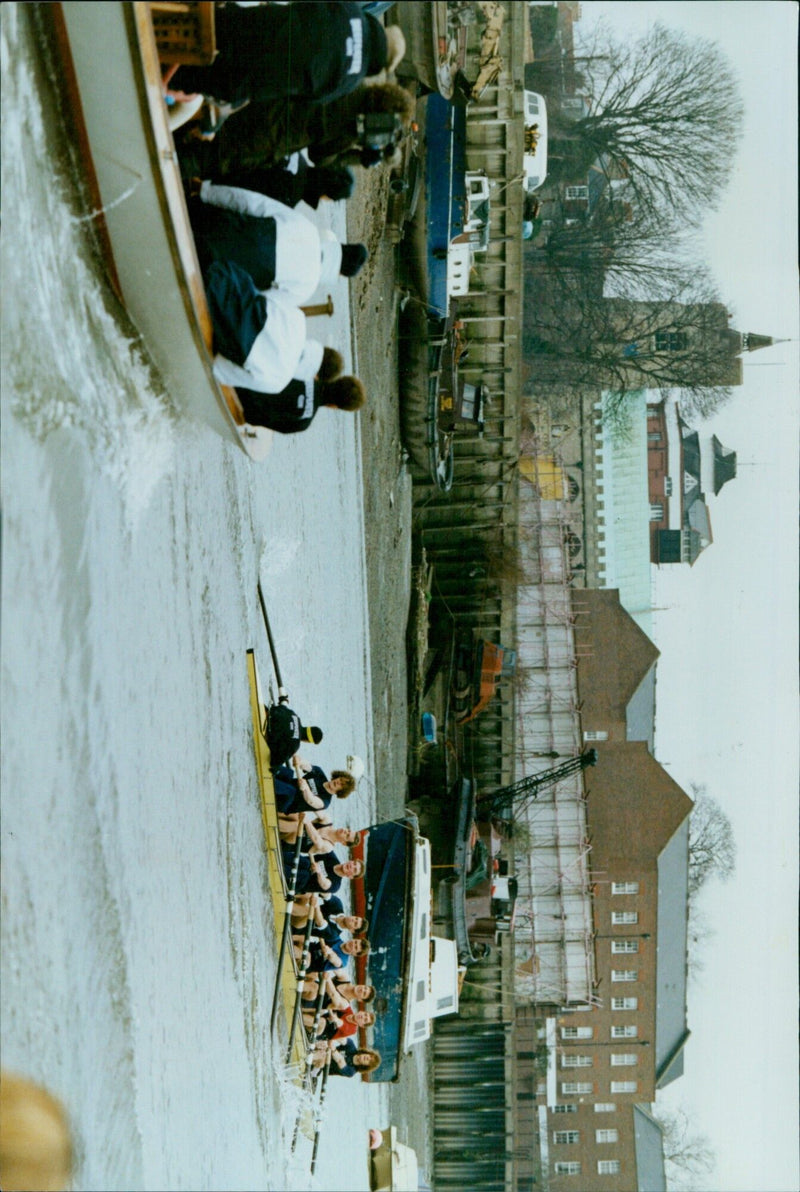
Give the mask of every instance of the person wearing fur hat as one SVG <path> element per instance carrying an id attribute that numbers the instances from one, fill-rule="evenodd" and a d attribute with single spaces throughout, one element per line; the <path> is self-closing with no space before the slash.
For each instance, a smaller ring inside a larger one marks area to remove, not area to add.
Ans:
<path id="1" fill-rule="evenodd" d="M 215 9 L 215 35 L 219 52 L 211 66 L 181 66 L 178 81 L 184 95 L 201 93 L 222 105 L 237 105 L 245 101 L 258 102 L 297 96 L 305 103 L 325 104 L 353 91 L 365 78 L 396 69 L 405 54 L 405 40 L 398 26 L 387 29 L 358 3 L 320 0 L 313 4 L 269 4 L 243 7 L 232 3 Z"/>
<path id="2" fill-rule="evenodd" d="M 302 149 L 315 168 L 367 164 L 363 159 L 364 152 L 382 148 L 363 129 L 375 117 L 396 118 L 399 138 L 409 130 L 415 113 L 415 100 L 408 90 L 392 82 L 359 86 L 353 93 L 325 105 L 315 105 L 293 100 L 252 103 L 225 124 L 212 142 L 189 140 L 183 130 L 177 134 L 181 174 L 186 181 L 194 176 L 237 183 L 250 172 L 276 165 Z"/>
<path id="3" fill-rule="evenodd" d="M 200 262 L 204 275 L 212 261 L 233 261 L 249 274 L 258 290 L 276 288 L 299 305 L 307 302 L 320 286 L 329 287 L 340 276 L 348 278 L 358 275 L 368 256 L 367 248 L 361 243 L 341 244 L 332 232 L 319 229 L 302 214 L 269 196 L 230 185 L 218 185 L 206 180 L 199 185 L 200 204 L 190 204 L 191 221 Z"/>

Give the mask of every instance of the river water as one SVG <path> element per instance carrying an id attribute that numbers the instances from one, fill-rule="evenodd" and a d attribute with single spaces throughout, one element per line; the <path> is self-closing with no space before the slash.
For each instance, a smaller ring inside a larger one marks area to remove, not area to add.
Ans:
<path id="1" fill-rule="evenodd" d="M 298 1096 L 270 1039 L 269 1023 L 276 952 L 251 741 L 245 650 L 254 645 L 264 678 L 272 675 L 255 586 L 262 579 L 285 683 L 304 718 L 326 729 L 313 760 L 335 768 L 349 751 L 364 757 L 371 776 L 372 729 L 358 420 L 324 411 L 307 434 L 279 439 L 261 465 L 176 409 L 107 293 L 50 99 L 51 87 L 25 6 L 3 4 L 2 11 L 2 934 L 0 1021 L 3 1065 L 38 1079 L 64 1100 L 72 1120 L 78 1160 L 76 1188 L 367 1188 L 366 1128 L 387 1123 L 387 1091 L 355 1081 L 335 1081 L 334 1105 L 323 1121 L 317 1175 L 309 1178 L 310 1141 L 302 1136 L 295 1157 L 289 1149 Z M 347 806 L 346 822 L 359 826 L 374 816 L 374 786 L 364 779 Z M 349 339 L 345 294 L 324 337 L 340 346 Z M 330 217 L 343 233 L 343 211 Z"/>

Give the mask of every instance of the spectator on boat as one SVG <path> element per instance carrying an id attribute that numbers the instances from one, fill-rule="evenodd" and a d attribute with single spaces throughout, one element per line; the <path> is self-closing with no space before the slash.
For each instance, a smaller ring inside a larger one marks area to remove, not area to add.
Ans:
<path id="1" fill-rule="evenodd" d="M 198 195 L 200 203 L 190 203 L 190 215 L 201 268 L 205 274 L 212 261 L 233 261 L 248 273 L 258 290 L 277 289 L 299 305 L 308 302 L 319 287 L 331 287 L 340 277 L 351 278 L 359 273 L 368 257 L 367 247 L 359 243 L 341 243 L 331 231 L 319 229 L 305 216 L 271 196 L 227 184 L 218 185 L 206 180 L 201 182 Z"/>
<path id="2" fill-rule="evenodd" d="M 353 376 L 342 376 L 329 381 L 322 380 L 320 372 L 309 376 L 313 367 L 313 358 L 309 356 L 307 364 L 302 363 L 297 372 L 306 374 L 306 380 L 297 375 L 280 393 L 266 393 L 237 386 L 237 392 L 245 420 L 251 426 L 259 426 L 284 434 L 297 433 L 308 429 L 320 408 L 327 408 L 355 413 L 366 404 L 366 392 L 361 381 Z"/>
<path id="3" fill-rule="evenodd" d="M 291 760 L 299 749 L 301 742 L 319 744 L 323 738 L 323 732 L 318 726 L 304 726 L 298 715 L 288 705 L 287 697 L 283 696 L 276 704 L 264 709 L 266 724 L 266 737 L 270 752 L 271 769 L 274 771 Z"/>
<path id="4" fill-rule="evenodd" d="M 213 371 L 218 383 L 265 393 L 279 393 L 298 375 L 316 374 L 322 365 L 324 348 L 316 341 L 306 339 L 306 319 L 295 303 L 277 290 L 259 291 L 246 271 L 231 261 L 212 261 L 205 272 L 206 293 L 213 326 L 215 353 Z"/>
<path id="5" fill-rule="evenodd" d="M 302 150 L 293 153 L 278 164 L 243 171 L 239 174 L 229 173 L 225 180 L 227 185 L 268 195 L 293 209 L 301 200 L 315 211 L 322 200 L 341 201 L 351 198 L 355 185 L 355 176 L 348 167 L 335 165 L 314 167 Z M 190 194 L 199 194 L 200 178 L 190 181 Z"/>
<path id="6" fill-rule="evenodd" d="M 313 4 L 260 5 L 243 7 L 231 3 L 215 9 L 215 33 L 219 52 L 210 66 L 180 66 L 179 85 L 185 95 L 200 93 L 213 97 L 218 103 L 234 105 L 248 100 L 252 103 L 296 97 L 308 104 L 326 104 L 353 91 L 367 77 L 396 69 L 405 54 L 405 40 L 398 26 L 386 28 L 358 3 L 321 0 Z"/>
<path id="7" fill-rule="evenodd" d="M 339 376 L 343 361 L 339 353 L 305 337 L 305 316 L 280 290 L 259 291 L 248 273 L 233 261 L 212 261 L 205 273 L 206 292 L 214 330 L 214 375 L 219 382 L 236 388 L 245 419 L 251 426 L 262 426 L 286 434 L 306 430 L 322 406 L 353 412 L 365 405 L 366 393 L 358 378 Z"/>
<path id="8" fill-rule="evenodd" d="M 287 101 L 251 104 L 226 125 L 212 142 L 198 142 L 178 133 L 180 167 L 185 181 L 197 176 L 238 185 L 250 172 L 279 164 L 292 154 L 302 150 L 315 167 L 360 165 L 368 168 L 392 157 L 411 125 L 415 112 L 415 100 L 408 91 L 393 82 L 359 87 L 355 92 L 324 106 Z"/>

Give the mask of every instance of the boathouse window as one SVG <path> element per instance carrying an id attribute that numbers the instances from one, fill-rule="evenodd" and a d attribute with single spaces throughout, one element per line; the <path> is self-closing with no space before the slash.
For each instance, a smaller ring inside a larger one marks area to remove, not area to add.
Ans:
<path id="1" fill-rule="evenodd" d="M 634 1053 L 612 1053 L 611 1058 L 611 1066 L 636 1066 L 639 1057 Z"/>
<path id="2" fill-rule="evenodd" d="M 580 1162 L 574 1161 L 556 1162 L 554 1166 L 555 1175 L 576 1175 L 581 1173 L 581 1166 Z"/>
<path id="3" fill-rule="evenodd" d="M 627 1093 L 636 1093 L 638 1090 L 638 1081 L 611 1081 L 611 1092 L 616 1094 Z"/>
<path id="4" fill-rule="evenodd" d="M 604 730 L 586 730 L 583 734 L 584 741 L 604 741 L 608 740 L 608 732 Z"/>
<path id="5" fill-rule="evenodd" d="M 600 1160 L 598 1162 L 597 1169 L 599 1174 L 618 1174 L 620 1171 L 620 1161 L 616 1160 Z"/>
<path id="6" fill-rule="evenodd" d="M 613 911 L 611 917 L 612 925 L 629 925 L 638 923 L 638 911 Z"/>
<path id="7" fill-rule="evenodd" d="M 611 1030 L 611 1039 L 634 1038 L 638 1037 L 638 1027 L 635 1025 L 612 1025 Z"/>
<path id="8" fill-rule="evenodd" d="M 561 1067 L 568 1068 L 591 1067 L 593 1063 L 593 1059 L 591 1056 L 578 1054 L 567 1054 L 562 1056 Z"/>
<path id="9" fill-rule="evenodd" d="M 590 1095 L 593 1091 L 593 1084 L 590 1082 L 583 1082 L 570 1081 L 561 1083 L 562 1095 Z"/>
<path id="10" fill-rule="evenodd" d="M 613 969 L 611 975 L 612 982 L 634 982 L 638 980 L 638 970 L 619 970 Z"/>
<path id="11" fill-rule="evenodd" d="M 594 1107 L 594 1111 L 597 1113 L 612 1113 L 616 1111 L 616 1103 L 610 1102 L 597 1102 Z"/>
<path id="12" fill-rule="evenodd" d="M 662 502 L 650 502 L 650 521 L 658 522 L 662 520 L 664 515 L 664 507 Z"/>
<path id="13" fill-rule="evenodd" d="M 574 185 L 565 187 L 565 198 L 567 201 L 576 200 L 588 200 L 588 185 Z"/>
<path id="14" fill-rule="evenodd" d="M 634 954 L 639 952 L 639 941 L 635 939 L 631 940 L 618 939 L 611 942 L 611 950 L 613 954 Z"/>
<path id="15" fill-rule="evenodd" d="M 572 1114 L 577 1112 L 577 1105 L 574 1103 L 565 1103 L 563 1104 L 557 1104 L 553 1106 L 552 1112 L 555 1114 Z"/>
<path id="16" fill-rule="evenodd" d="M 669 496 L 672 495 L 673 489 L 673 482 L 671 476 L 666 476 L 664 479 L 664 487 L 665 495 Z"/>
<path id="17" fill-rule="evenodd" d="M 593 1028 L 582 1026 L 570 1026 L 561 1028 L 562 1039 L 591 1039 L 593 1036 Z"/>
<path id="18" fill-rule="evenodd" d="M 554 1132 L 554 1143 L 559 1145 L 570 1144 L 576 1144 L 579 1140 L 579 1131 L 575 1130 L 560 1130 Z"/>
<path id="19" fill-rule="evenodd" d="M 639 883 L 635 881 L 625 881 L 621 882 L 612 882 L 612 887 L 611 891 L 612 895 L 624 895 L 637 894 L 639 891 Z"/>
<path id="20" fill-rule="evenodd" d="M 612 1010 L 619 1011 L 638 1010 L 638 997 L 614 997 L 612 1000 Z"/>
<path id="21" fill-rule="evenodd" d="M 617 1143 L 619 1135 L 617 1129 L 609 1128 L 611 1129 L 599 1129 L 595 1131 L 596 1141 L 597 1144 L 602 1144 Z"/>

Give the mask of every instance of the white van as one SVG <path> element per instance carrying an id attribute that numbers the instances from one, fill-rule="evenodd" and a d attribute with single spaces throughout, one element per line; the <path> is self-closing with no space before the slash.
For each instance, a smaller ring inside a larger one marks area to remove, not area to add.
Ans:
<path id="1" fill-rule="evenodd" d="M 548 139 L 546 103 L 541 95 L 532 91 L 524 90 L 524 124 L 526 141 L 535 140 L 535 147 L 523 152 L 524 187 L 528 191 L 534 191 L 544 183 L 547 173 L 547 143 Z"/>

